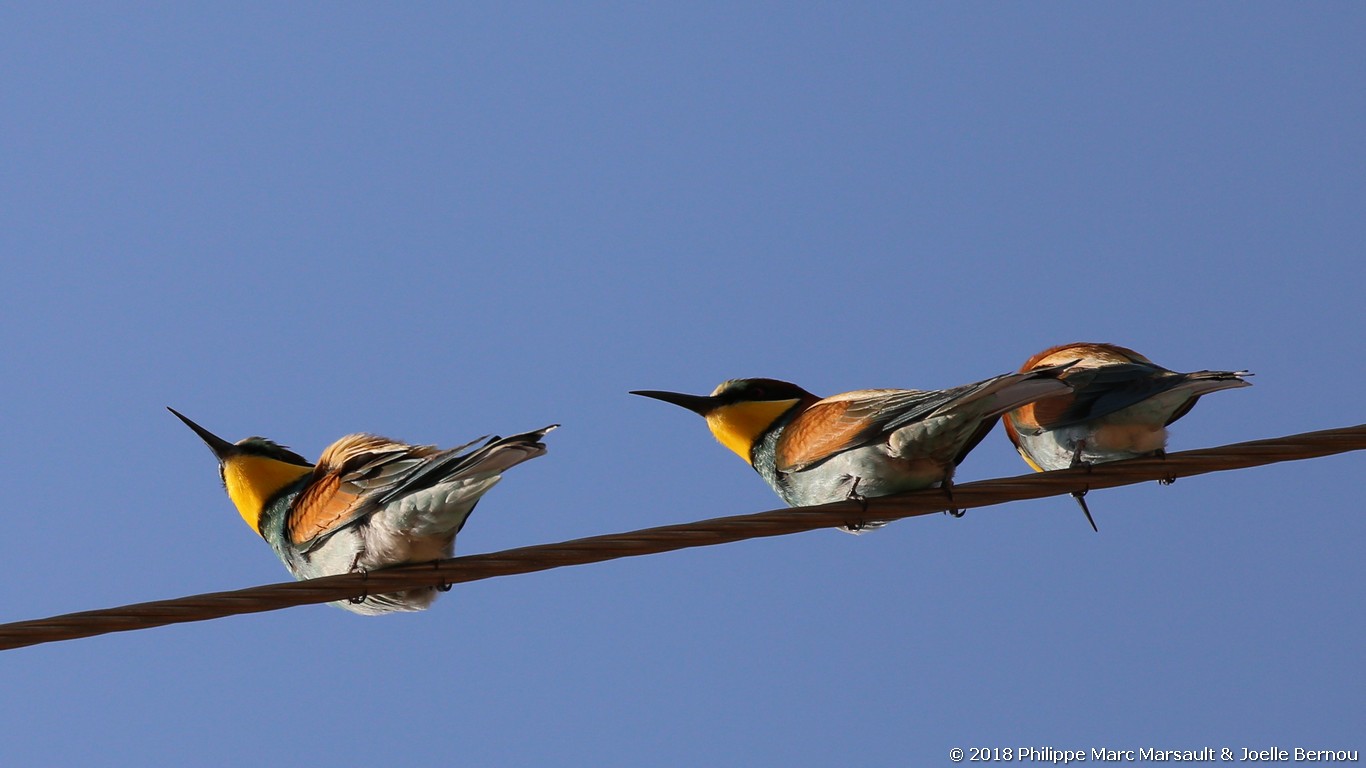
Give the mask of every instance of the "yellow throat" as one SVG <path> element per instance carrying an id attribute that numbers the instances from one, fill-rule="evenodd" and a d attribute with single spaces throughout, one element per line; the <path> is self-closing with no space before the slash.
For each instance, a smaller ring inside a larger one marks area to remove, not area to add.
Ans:
<path id="1" fill-rule="evenodd" d="M 779 418 L 801 400 L 795 399 L 772 401 L 744 401 L 718 407 L 705 415 L 709 428 L 716 439 L 747 462 L 752 464 L 751 451 L 756 440 Z"/>
<path id="2" fill-rule="evenodd" d="M 227 492 L 245 522 L 260 535 L 260 518 L 266 502 L 282 489 L 312 471 L 312 468 L 261 456 L 247 455 L 234 455 L 223 461 L 223 477 Z"/>

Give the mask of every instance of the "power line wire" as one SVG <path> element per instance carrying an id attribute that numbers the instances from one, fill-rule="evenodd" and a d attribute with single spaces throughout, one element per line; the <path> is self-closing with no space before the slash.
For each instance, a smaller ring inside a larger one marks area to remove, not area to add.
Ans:
<path id="1" fill-rule="evenodd" d="M 893 520 L 943 511 L 948 500 L 944 490 L 933 489 L 867 500 L 866 507 L 851 501 L 801 508 L 788 508 L 453 558 L 432 563 L 399 566 L 369 573 L 354 573 L 110 608 L 0 625 L 0 650 L 112 633 L 346 599 L 423 587 L 439 587 L 490 578 L 770 536 L 784 535 L 868 520 Z M 951 503 L 960 508 L 973 508 L 1154 480 L 1166 480 L 1366 449 L 1365 424 L 1335 429 L 1092 466 L 954 485 Z"/>

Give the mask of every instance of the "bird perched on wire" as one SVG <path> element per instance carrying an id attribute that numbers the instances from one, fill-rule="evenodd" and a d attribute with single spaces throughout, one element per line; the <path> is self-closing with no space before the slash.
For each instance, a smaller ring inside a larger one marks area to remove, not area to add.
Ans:
<path id="1" fill-rule="evenodd" d="M 1248 371 L 1204 371 L 1180 373 L 1163 368 L 1131 349 L 1104 343 L 1072 343 L 1049 348 L 1029 358 L 1020 371 L 1046 369 L 1063 361 L 1077 361 L 1061 375 L 1072 387 L 1072 392 L 1022 405 L 1004 416 L 1007 435 L 1030 468 L 1042 471 L 1163 454 L 1168 438 L 1166 427 L 1189 412 L 1201 395 L 1217 391 L 1250 386 Z M 1094 530 L 1098 530 L 1082 492 L 1073 494 Z"/>
<path id="2" fill-rule="evenodd" d="M 456 536 L 480 498 L 500 480 L 503 471 L 546 452 L 541 438 L 558 425 L 504 438 L 492 438 L 478 448 L 461 453 L 485 438 L 451 449 L 410 445 L 369 434 L 351 434 L 329 445 L 315 465 L 288 449 L 262 437 L 249 437 L 234 444 L 221 439 L 173 409 L 169 409 L 206 442 L 219 461 L 221 478 L 227 493 L 246 523 L 269 543 L 291 573 L 299 579 L 366 571 L 399 564 L 434 561 L 452 556 Z M 366 615 L 427 609 L 437 595 L 433 586 L 333 604 Z"/>
<path id="3" fill-rule="evenodd" d="M 1024 373 L 1008 374 L 950 389 L 933 391 L 882 389 L 852 391 L 823 399 L 790 382 L 762 378 L 727 380 L 707 396 L 660 391 L 635 391 L 631 393 L 678 405 L 703 416 L 716 439 L 747 462 L 790 506 L 808 506 L 850 499 L 859 500 L 940 485 L 948 491 L 955 468 L 994 426 L 999 415 L 1024 403 L 1070 390 L 1059 378 L 1066 364 Z M 863 521 L 840 527 L 855 534 L 883 526 L 885 521 Z"/>

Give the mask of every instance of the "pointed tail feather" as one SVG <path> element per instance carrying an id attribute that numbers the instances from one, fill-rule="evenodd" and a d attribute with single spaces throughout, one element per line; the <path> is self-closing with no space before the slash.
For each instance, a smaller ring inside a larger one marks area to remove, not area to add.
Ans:
<path id="1" fill-rule="evenodd" d="M 1202 371 L 1185 374 L 1185 378 L 1178 388 L 1186 390 L 1193 396 L 1198 396 L 1221 390 L 1253 386 L 1244 378 L 1253 375 L 1248 371 L 1243 371 Z"/>
<path id="2" fill-rule="evenodd" d="M 1076 362 L 1072 361 L 1061 365 L 1036 369 L 1025 373 L 1006 374 L 987 381 L 980 391 L 970 396 L 971 400 L 993 398 L 983 404 L 989 407 L 983 414 L 984 418 L 994 418 L 1025 404 L 1070 393 L 1073 388 L 1059 376 Z"/>
<path id="3" fill-rule="evenodd" d="M 464 454 L 457 453 L 460 449 L 452 449 L 431 457 L 377 502 L 382 505 L 404 496 L 425 490 L 439 484 L 495 477 L 513 466 L 542 455 L 546 452 L 546 446 L 539 440 L 560 425 L 550 425 L 540 429 L 503 438 L 493 437 L 484 446 Z"/>

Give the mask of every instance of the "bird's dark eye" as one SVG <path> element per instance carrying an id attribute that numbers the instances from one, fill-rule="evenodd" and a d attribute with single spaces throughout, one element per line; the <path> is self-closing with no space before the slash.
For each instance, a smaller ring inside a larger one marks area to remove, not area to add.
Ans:
<path id="1" fill-rule="evenodd" d="M 749 394 L 752 398 L 761 399 L 767 396 L 767 388 L 762 385 L 752 385 L 749 389 Z"/>

